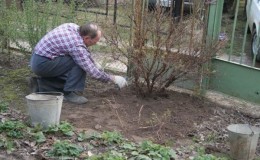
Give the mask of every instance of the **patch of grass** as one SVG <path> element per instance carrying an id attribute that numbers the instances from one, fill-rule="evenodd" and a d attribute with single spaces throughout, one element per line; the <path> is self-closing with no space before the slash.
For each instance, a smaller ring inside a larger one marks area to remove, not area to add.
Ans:
<path id="1" fill-rule="evenodd" d="M 101 138 L 101 134 L 97 132 L 93 132 L 89 133 L 88 134 L 83 131 L 79 133 L 78 136 L 78 141 L 91 140 L 100 140 Z"/>
<path id="2" fill-rule="evenodd" d="M 138 156 L 137 154 L 136 158 L 139 159 L 143 157 L 148 157 L 144 155 L 148 155 L 151 159 L 170 159 L 175 157 L 176 156 L 174 151 L 171 149 L 167 147 L 162 146 L 158 144 L 155 144 L 149 141 L 143 141 L 145 142 L 141 143 L 141 151 L 140 149 L 136 150 L 139 151 Z"/>
<path id="3" fill-rule="evenodd" d="M 24 103 L 23 99 L 25 95 L 28 90 L 28 84 L 26 80 L 27 77 L 31 74 L 29 69 L 26 66 L 25 68 L 13 69 L 0 69 L 0 70 L 3 75 L 0 79 L 1 88 L 0 99 L 1 97 L 3 102 L 4 101 L 8 103 L 12 102 L 13 103 L 15 102 L 20 103 Z M 19 106 L 22 107 L 24 106 Z"/>
<path id="4" fill-rule="evenodd" d="M 117 132 L 112 132 L 107 131 L 103 132 L 101 136 L 103 140 L 109 144 L 114 144 L 112 143 L 120 144 L 123 140 L 123 138 L 121 134 Z"/>
<path id="5" fill-rule="evenodd" d="M 150 141 L 145 141 L 139 144 L 135 144 L 135 143 L 124 140 L 119 145 L 118 147 L 114 146 L 107 150 L 109 150 L 109 151 L 96 155 L 90 157 L 85 160 L 127 160 L 125 159 L 132 160 L 136 160 L 140 159 L 149 160 L 153 160 L 157 159 L 166 160 L 171 159 L 176 157 L 175 152 L 171 149 L 167 147 L 157 144 L 155 144 Z"/>
<path id="6" fill-rule="evenodd" d="M 23 138 L 24 134 L 23 131 L 26 127 L 22 122 L 18 121 L 12 121 L 9 120 L 5 121 L 1 123 L 0 124 L 0 131 L 1 133 L 5 133 L 8 137 L 15 138 Z"/>
<path id="7" fill-rule="evenodd" d="M 44 134 L 42 134 L 44 133 L 40 131 L 40 132 L 35 133 L 33 134 L 34 138 L 34 140 L 38 143 L 42 143 L 46 141 L 46 138 Z"/>
<path id="8" fill-rule="evenodd" d="M 217 141 L 216 140 L 218 136 L 217 133 L 213 132 L 212 133 L 207 135 L 206 137 L 206 141 L 211 142 Z"/>
<path id="9" fill-rule="evenodd" d="M 0 148 L 2 148 L 6 150 L 8 154 L 9 154 L 15 150 L 15 145 L 13 141 L 11 140 L 6 139 L 1 137 L 0 142 Z"/>
<path id="10" fill-rule="evenodd" d="M 0 101 L 0 113 L 5 112 L 8 110 L 9 103 L 4 101 Z"/>
<path id="11" fill-rule="evenodd" d="M 47 133 L 51 133 L 60 132 L 65 135 L 68 136 L 73 136 L 74 134 L 73 129 L 74 131 L 74 127 L 69 123 L 65 121 L 63 121 L 58 125 L 54 125 L 49 127 L 45 132 Z"/>

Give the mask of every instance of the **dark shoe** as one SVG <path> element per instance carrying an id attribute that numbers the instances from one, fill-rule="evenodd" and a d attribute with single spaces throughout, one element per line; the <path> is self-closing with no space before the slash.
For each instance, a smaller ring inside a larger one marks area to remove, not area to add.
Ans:
<path id="1" fill-rule="evenodd" d="M 39 88 L 37 80 L 37 77 L 30 77 L 29 82 L 29 89 L 31 93 L 39 92 Z"/>
<path id="2" fill-rule="evenodd" d="M 77 104 L 84 104 L 88 102 L 88 99 L 82 96 L 77 95 L 75 92 L 71 92 L 71 93 L 64 95 L 64 101 L 66 101 Z"/>

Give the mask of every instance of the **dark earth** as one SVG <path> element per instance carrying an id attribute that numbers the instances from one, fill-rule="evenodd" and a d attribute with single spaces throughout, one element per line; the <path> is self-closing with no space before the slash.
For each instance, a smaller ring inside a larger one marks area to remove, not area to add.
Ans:
<path id="1" fill-rule="evenodd" d="M 167 91 L 167 93 L 147 98 L 143 98 L 139 96 L 129 87 L 119 90 L 111 84 L 104 84 L 91 79 L 83 95 L 89 99 L 88 103 L 84 105 L 76 105 L 68 103 L 63 104 L 61 120 L 68 121 L 78 128 L 85 129 L 89 129 L 101 131 L 106 130 L 113 131 L 115 130 L 120 132 L 129 139 L 137 142 L 146 139 L 150 139 L 158 143 L 163 144 L 171 145 L 175 148 L 193 146 L 196 142 L 204 145 L 208 153 L 215 153 L 228 154 L 229 148 L 227 139 L 228 135 L 226 128 L 229 124 L 240 123 L 250 124 L 259 126 L 259 119 L 252 118 L 236 110 L 227 108 L 217 103 L 211 101 L 205 98 L 185 93 L 181 93 L 174 91 Z M 179 154 L 185 156 L 185 151 L 180 151 Z M 259 146 L 257 153 L 259 155 Z"/>

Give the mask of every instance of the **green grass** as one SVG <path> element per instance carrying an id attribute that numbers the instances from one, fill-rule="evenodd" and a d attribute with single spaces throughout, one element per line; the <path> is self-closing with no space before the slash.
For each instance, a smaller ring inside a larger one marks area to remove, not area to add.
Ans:
<path id="1" fill-rule="evenodd" d="M 0 96 L 0 100 L 4 101 L 8 103 L 13 103 L 11 104 L 18 103 L 14 106 L 16 106 L 20 109 L 25 108 L 20 104 L 24 104 L 24 102 L 23 98 L 27 92 L 28 90 L 28 83 L 26 79 L 27 76 L 28 78 L 31 73 L 30 74 L 29 68 L 25 67 L 26 68 L 22 68 L 14 70 L 10 69 L 0 68 L 0 73 L 4 74 L 2 75 L 0 79 L 0 84 L 1 89 Z"/>

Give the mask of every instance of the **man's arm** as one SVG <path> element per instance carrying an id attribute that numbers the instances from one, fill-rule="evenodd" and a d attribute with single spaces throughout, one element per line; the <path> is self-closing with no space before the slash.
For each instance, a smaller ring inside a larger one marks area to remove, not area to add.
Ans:
<path id="1" fill-rule="evenodd" d="M 98 69 L 94 62 L 90 54 L 86 48 L 82 46 L 77 46 L 79 47 L 75 47 L 75 48 L 71 54 L 70 54 L 75 62 L 76 63 L 87 73 L 92 77 L 103 82 L 106 82 L 111 81 L 110 76 L 111 75 L 109 75 L 103 71 Z"/>

